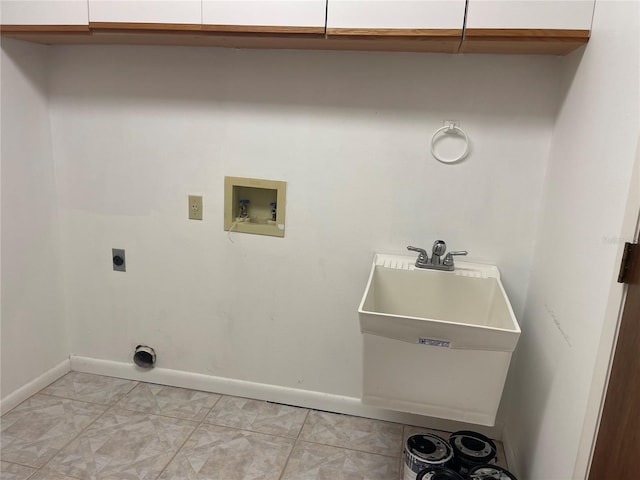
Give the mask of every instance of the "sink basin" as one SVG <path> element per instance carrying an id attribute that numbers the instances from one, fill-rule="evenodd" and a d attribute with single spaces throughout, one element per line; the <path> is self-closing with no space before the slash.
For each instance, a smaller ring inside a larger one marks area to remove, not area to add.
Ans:
<path id="1" fill-rule="evenodd" d="M 430 340 L 448 341 L 448 347 L 487 350 L 514 351 L 520 334 L 520 329 L 501 283 L 497 266 L 458 262 L 454 272 L 419 269 L 414 266 L 415 258 L 410 257 L 377 254 L 359 311 L 361 331 L 414 343 L 426 343 Z"/>
<path id="2" fill-rule="evenodd" d="M 366 288 L 358 311 L 361 331 L 364 337 L 363 364 L 363 401 L 370 404 L 409 412 L 489 425 L 494 423 L 512 353 L 518 341 L 520 329 L 504 289 L 497 266 L 456 261 L 456 270 L 452 272 L 419 269 L 414 266 L 415 257 L 376 254 Z"/>

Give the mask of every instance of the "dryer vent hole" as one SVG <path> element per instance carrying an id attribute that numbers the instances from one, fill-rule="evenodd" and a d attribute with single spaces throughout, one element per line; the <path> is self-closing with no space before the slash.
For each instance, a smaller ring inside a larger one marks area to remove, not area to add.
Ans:
<path id="1" fill-rule="evenodd" d="M 140 345 L 135 348 L 135 350 L 133 359 L 135 364 L 143 368 L 151 368 L 155 365 L 156 357 L 155 351 L 151 347 Z"/>

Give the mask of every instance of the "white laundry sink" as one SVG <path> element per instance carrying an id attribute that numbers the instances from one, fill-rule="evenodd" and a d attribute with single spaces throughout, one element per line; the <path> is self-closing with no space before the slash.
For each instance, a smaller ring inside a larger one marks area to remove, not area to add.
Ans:
<path id="1" fill-rule="evenodd" d="M 520 329 L 501 282 L 497 266 L 457 261 L 454 272 L 419 269 L 415 267 L 415 256 L 376 255 L 359 309 L 360 329 L 364 336 L 363 377 L 363 402 L 402 411 L 487 425 L 494 423 L 512 353 L 520 336 Z"/>

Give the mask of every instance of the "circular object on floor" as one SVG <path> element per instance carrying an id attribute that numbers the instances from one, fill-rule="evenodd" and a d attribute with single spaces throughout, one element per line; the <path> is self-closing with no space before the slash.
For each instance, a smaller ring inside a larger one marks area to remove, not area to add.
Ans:
<path id="1" fill-rule="evenodd" d="M 133 359 L 136 365 L 143 368 L 151 368 L 155 365 L 156 359 L 156 354 L 153 348 L 146 346 L 142 345 L 138 345 L 135 349 Z"/>
<path id="2" fill-rule="evenodd" d="M 418 473 L 416 480 L 466 480 L 456 472 L 446 467 L 428 467 Z"/>
<path id="3" fill-rule="evenodd" d="M 428 467 L 437 466 L 446 466 L 453 459 L 453 452 L 451 447 L 446 440 L 436 435 L 428 433 L 423 433 L 410 436 L 405 442 L 404 455 L 404 480 L 415 480 L 418 473 Z"/>
<path id="4" fill-rule="evenodd" d="M 495 461 L 497 454 L 497 449 L 495 443 L 487 437 L 479 433 L 471 431 L 459 431 L 452 434 L 449 439 L 454 455 L 454 469 L 458 471 L 462 476 L 467 475 L 470 469 L 476 466 L 488 464 Z"/>
<path id="5" fill-rule="evenodd" d="M 480 465 L 472 468 L 469 472 L 469 480 L 517 480 L 517 478 L 509 471 L 497 465 Z"/>

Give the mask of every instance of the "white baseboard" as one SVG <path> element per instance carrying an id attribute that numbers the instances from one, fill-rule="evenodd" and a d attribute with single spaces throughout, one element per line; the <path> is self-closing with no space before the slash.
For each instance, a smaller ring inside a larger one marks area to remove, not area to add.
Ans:
<path id="1" fill-rule="evenodd" d="M 345 396 L 259 383 L 156 367 L 150 370 L 142 369 L 133 364 L 71 355 L 71 370 L 76 371 L 192 389 L 228 395 L 244 397 L 273 402 L 370 418 L 418 426 L 443 431 L 471 430 L 479 432 L 497 440 L 502 440 L 502 426 L 487 427 L 388 410 L 364 405 L 360 398 Z"/>
<path id="2" fill-rule="evenodd" d="M 71 363 L 69 359 L 65 360 L 31 381 L 16 390 L 0 400 L 0 413 L 4 414 L 18 405 L 53 382 L 67 373 L 71 370 Z"/>

